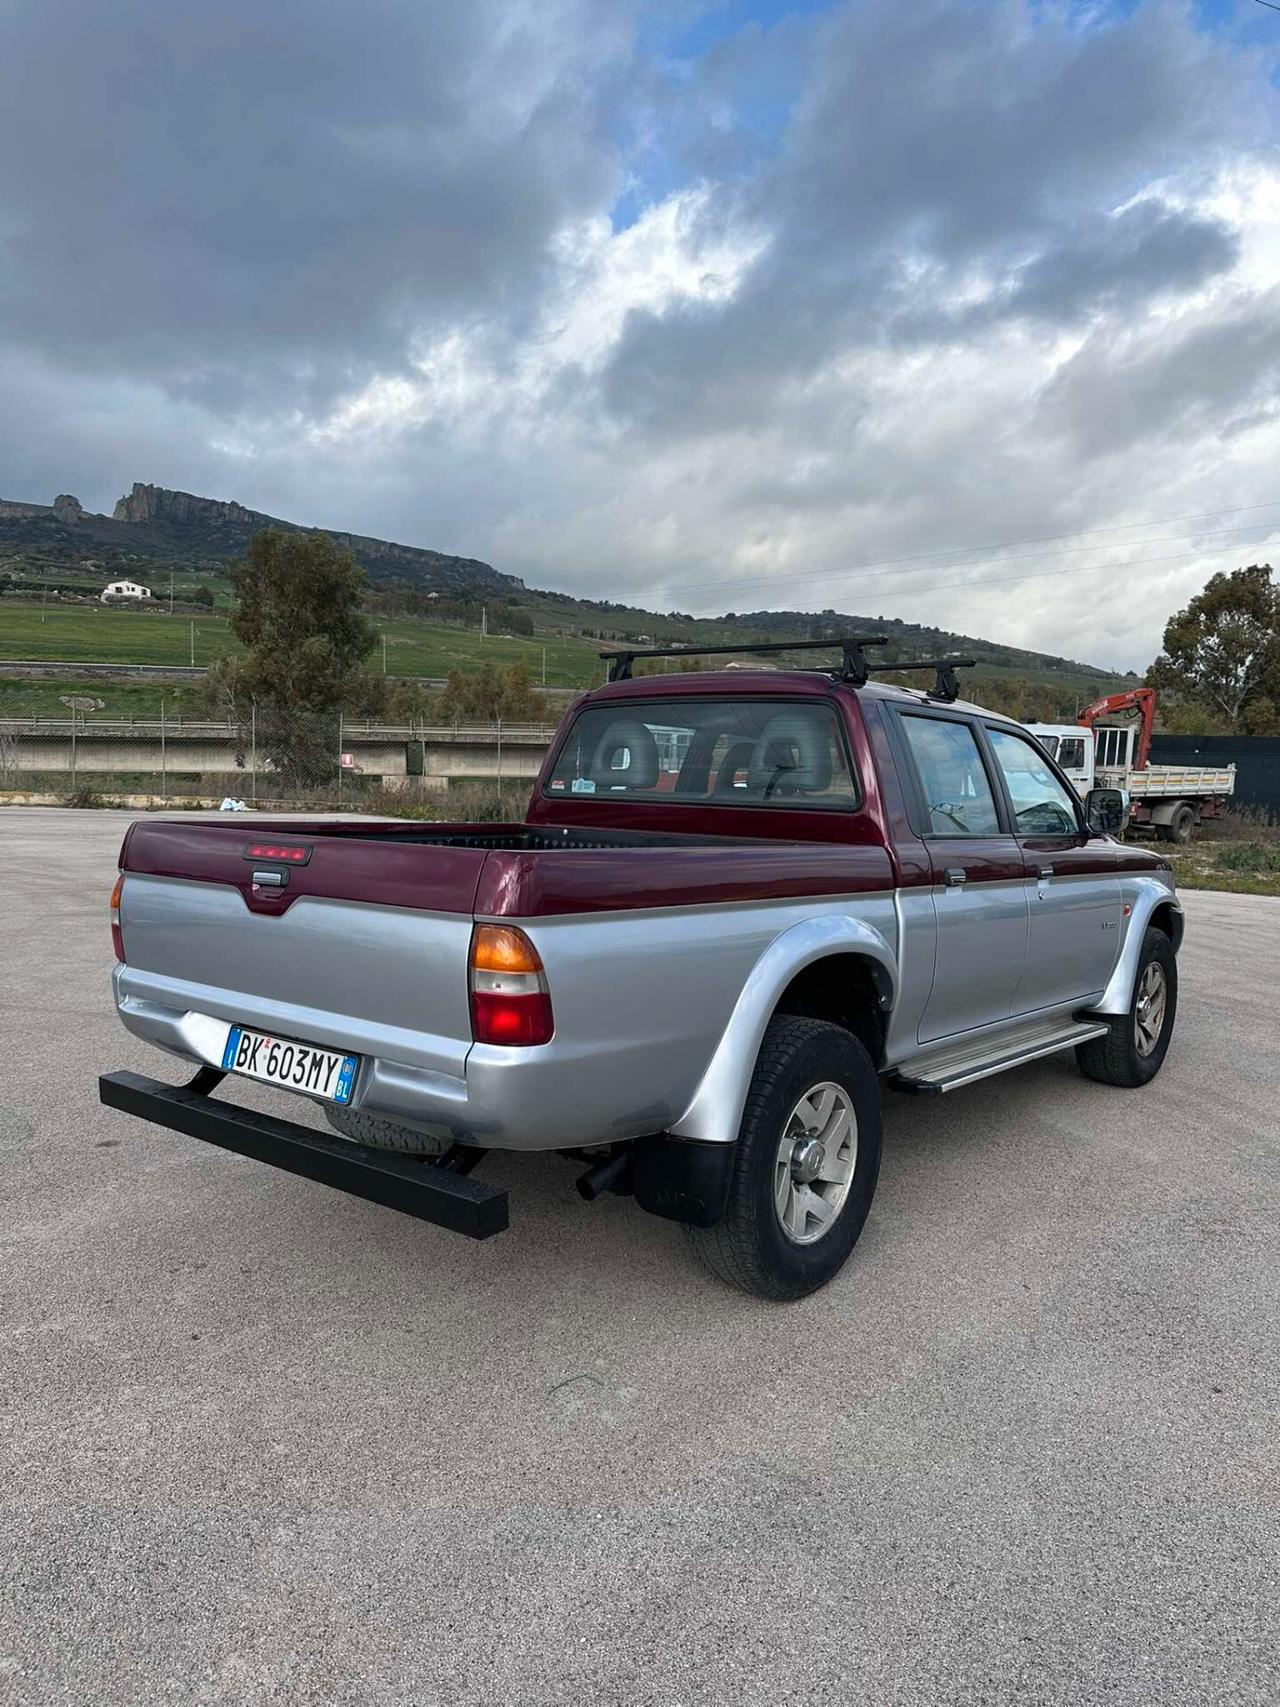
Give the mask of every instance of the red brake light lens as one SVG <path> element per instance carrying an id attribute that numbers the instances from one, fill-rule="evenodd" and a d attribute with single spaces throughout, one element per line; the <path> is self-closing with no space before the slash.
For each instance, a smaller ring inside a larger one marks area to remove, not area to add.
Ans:
<path id="1" fill-rule="evenodd" d="M 288 844 L 266 841 L 250 843 L 245 849 L 243 857 L 247 859 L 272 860 L 293 864 L 303 865 L 308 862 L 312 851 L 310 845 Z"/>
<path id="2" fill-rule="evenodd" d="M 479 925 L 473 933 L 470 958 L 470 989 L 473 1038 L 478 1043 L 528 1047 L 549 1043 L 554 1031 L 554 1020 L 545 972 L 536 950 L 522 931 L 510 926 Z"/>

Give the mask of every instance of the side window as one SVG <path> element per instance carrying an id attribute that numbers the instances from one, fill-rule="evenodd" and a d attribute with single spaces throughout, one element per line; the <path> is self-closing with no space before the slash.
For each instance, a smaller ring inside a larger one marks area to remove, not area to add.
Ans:
<path id="1" fill-rule="evenodd" d="M 987 731 L 1013 803 L 1016 831 L 1022 835 L 1075 835 L 1079 829 L 1074 797 L 1048 766 L 1035 743 L 1005 730 L 989 727 Z"/>
<path id="2" fill-rule="evenodd" d="M 1069 771 L 1085 769 L 1085 745 L 1084 736 L 1079 737 L 1063 737 L 1060 748 L 1056 755 L 1048 748 L 1051 757 L 1056 756 L 1062 768 Z"/>
<path id="3" fill-rule="evenodd" d="M 972 727 L 961 722 L 908 714 L 901 720 L 924 792 L 931 834 L 939 836 L 989 836 L 1001 833 L 995 802 Z"/>

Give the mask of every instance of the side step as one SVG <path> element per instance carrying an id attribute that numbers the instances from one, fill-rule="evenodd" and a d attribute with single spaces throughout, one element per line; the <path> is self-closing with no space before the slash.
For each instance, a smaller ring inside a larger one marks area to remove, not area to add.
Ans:
<path id="1" fill-rule="evenodd" d="M 217 1101 L 198 1088 L 208 1080 L 202 1072 L 191 1086 L 175 1086 L 125 1070 L 99 1077 L 100 1102 L 149 1121 L 475 1239 L 483 1239 L 505 1230 L 509 1223 L 507 1193 L 437 1164 L 367 1147 L 278 1118 Z"/>
<path id="2" fill-rule="evenodd" d="M 913 1095 L 939 1095 L 1107 1034 L 1108 1024 L 1096 1020 L 1058 1019 L 1004 1032 L 1000 1037 L 955 1044 L 920 1063 L 916 1072 L 893 1072 L 887 1081 L 895 1089 Z"/>

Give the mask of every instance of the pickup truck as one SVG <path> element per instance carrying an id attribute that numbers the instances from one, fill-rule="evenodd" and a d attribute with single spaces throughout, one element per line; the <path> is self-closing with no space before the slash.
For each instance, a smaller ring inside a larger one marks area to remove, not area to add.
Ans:
<path id="1" fill-rule="evenodd" d="M 127 1071 L 103 1076 L 99 1094 L 108 1105 L 478 1238 L 507 1226 L 507 1192 L 471 1174 L 488 1149 L 555 1152 L 579 1159 L 581 1194 L 630 1193 L 642 1209 L 681 1223 L 720 1278 L 766 1299 L 797 1299 L 829 1281 L 849 1258 L 871 1206 L 880 1160 L 882 1086 L 931 1097 L 1067 1048 L 1088 1077 L 1119 1087 L 1145 1086 L 1162 1066 L 1174 1025 L 1183 916 L 1167 861 L 1114 839 L 1124 802 L 1114 789 L 1080 798 L 1056 764 L 1019 724 L 960 700 L 950 660 L 923 692 L 872 680 L 861 642 L 846 641 L 839 668 L 625 677 L 583 695 L 564 717 L 519 824 L 280 820 L 137 820 L 126 833 L 112 903 L 115 1002 L 125 1028 L 199 1070 L 180 1087 Z M 250 1078 L 321 1105 L 333 1132 L 213 1096 L 227 1074 Z"/>

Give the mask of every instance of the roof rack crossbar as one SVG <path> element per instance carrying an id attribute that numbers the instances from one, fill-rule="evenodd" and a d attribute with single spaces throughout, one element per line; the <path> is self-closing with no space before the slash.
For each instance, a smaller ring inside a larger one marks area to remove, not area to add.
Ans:
<path id="1" fill-rule="evenodd" d="M 977 660 L 970 658 L 946 658 L 935 660 L 910 660 L 884 664 L 877 667 L 882 671 L 888 673 L 922 670 L 934 670 L 935 680 L 929 697 L 952 703 L 959 698 L 959 683 L 955 673 L 960 668 L 975 668 Z"/>
<path id="2" fill-rule="evenodd" d="M 601 652 L 598 657 L 609 663 L 609 682 L 631 679 L 633 661 L 645 658 L 696 657 L 715 655 L 767 654 L 840 648 L 843 660 L 836 673 L 840 679 L 861 686 L 867 681 L 870 671 L 862 648 L 887 645 L 887 636 L 842 636 L 820 640 L 804 640 L 732 645 L 700 646 L 695 642 L 682 646 Z"/>

